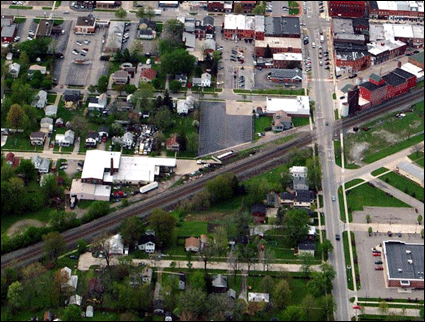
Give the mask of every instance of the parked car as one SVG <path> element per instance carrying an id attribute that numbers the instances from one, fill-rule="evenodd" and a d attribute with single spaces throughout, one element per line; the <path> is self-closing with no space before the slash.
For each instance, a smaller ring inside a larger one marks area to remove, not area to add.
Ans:
<path id="1" fill-rule="evenodd" d="M 336 197 L 334 196 L 332 196 L 331 199 L 333 202 L 336 201 Z"/>
<path id="2" fill-rule="evenodd" d="M 376 264 L 378 265 L 383 264 L 382 260 L 377 260 L 379 261 L 375 261 L 375 265 Z"/>
<path id="3" fill-rule="evenodd" d="M 373 256 L 377 257 L 375 256 L 381 256 L 381 252 L 375 252 L 374 251 Z"/>
<path id="4" fill-rule="evenodd" d="M 81 166 L 79 167 L 83 166 L 84 162 L 83 161 L 79 161 L 77 164 L 79 165 L 77 166 Z"/>
<path id="5" fill-rule="evenodd" d="M 335 237 L 338 242 L 340 239 L 340 235 L 338 234 L 336 234 Z"/>
<path id="6" fill-rule="evenodd" d="M 79 258 L 79 256 L 77 255 L 70 255 L 69 258 L 71 259 L 78 260 Z"/>
<path id="7" fill-rule="evenodd" d="M 63 165 L 65 166 L 61 166 L 60 169 L 61 170 L 66 170 L 67 168 L 67 166 Z"/>
<path id="8" fill-rule="evenodd" d="M 377 266 L 376 265 L 375 270 L 383 270 L 384 269 L 383 266 Z"/>

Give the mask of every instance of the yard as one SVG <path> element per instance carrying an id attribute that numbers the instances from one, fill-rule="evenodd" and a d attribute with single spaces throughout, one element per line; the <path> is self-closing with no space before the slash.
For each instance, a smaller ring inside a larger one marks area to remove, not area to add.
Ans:
<path id="1" fill-rule="evenodd" d="M 408 157 L 418 165 L 423 168 L 424 168 L 424 152 L 420 152 L 416 153 L 413 153 L 408 156 Z"/>
<path id="2" fill-rule="evenodd" d="M 380 177 L 380 179 L 385 181 L 385 182 L 416 199 L 424 203 L 424 190 L 421 186 L 410 180 L 394 172 L 390 172 Z"/>
<path id="3" fill-rule="evenodd" d="M 309 125 L 309 118 L 307 117 L 292 117 L 292 122 L 295 128 L 296 127 Z"/>
<path id="4" fill-rule="evenodd" d="M 423 141 L 423 134 L 424 122 L 423 118 L 424 112 L 424 103 L 423 101 L 414 105 L 412 112 L 405 112 L 405 116 L 401 118 L 395 118 L 396 113 L 392 113 L 378 120 L 366 124 L 367 131 L 361 129 L 356 133 L 348 133 L 344 144 L 346 151 L 346 157 L 351 162 L 361 160 L 366 163 L 371 163 Z"/>
<path id="5" fill-rule="evenodd" d="M 344 254 L 346 266 L 346 270 L 348 289 L 353 290 L 354 290 L 354 286 L 352 276 L 352 272 L 350 256 L 348 239 L 348 235 L 346 231 L 344 231 L 343 234 Z M 351 230 L 350 234 L 351 234 L 352 247 L 353 251 L 353 260 L 354 262 L 357 257 L 357 256 L 355 244 L 354 234 Z M 355 273 L 357 281 L 357 289 L 360 289 L 360 278 L 358 264 L 355 264 Z"/>
<path id="6" fill-rule="evenodd" d="M 41 152 L 43 149 L 43 145 L 39 146 L 37 145 L 35 146 L 31 145 L 29 137 L 30 136 L 23 133 L 17 133 L 11 134 L 8 136 L 6 144 L 2 147 L 2 150 L 15 150 L 33 152 Z"/>
<path id="7" fill-rule="evenodd" d="M 258 118 L 254 118 L 254 126 L 255 136 L 258 132 L 259 133 L 266 131 L 266 128 L 271 128 L 272 124 L 273 117 L 271 116 L 262 116 Z"/>

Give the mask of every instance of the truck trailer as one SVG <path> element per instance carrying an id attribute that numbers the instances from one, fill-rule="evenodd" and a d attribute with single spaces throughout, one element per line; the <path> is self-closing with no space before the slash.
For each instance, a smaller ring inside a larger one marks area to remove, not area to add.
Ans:
<path id="1" fill-rule="evenodd" d="M 158 182 L 153 182 L 151 183 L 146 185 L 140 188 L 140 193 L 142 194 L 150 191 L 157 188 L 158 186 Z"/>

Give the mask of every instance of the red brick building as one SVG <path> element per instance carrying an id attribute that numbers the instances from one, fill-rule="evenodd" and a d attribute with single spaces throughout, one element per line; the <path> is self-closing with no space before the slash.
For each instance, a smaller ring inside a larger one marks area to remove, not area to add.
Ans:
<path id="1" fill-rule="evenodd" d="M 232 15 L 226 15 L 222 25 L 223 31 L 223 38 L 226 39 L 236 40 L 237 39 L 264 39 L 264 16 L 258 16 Z"/>
<path id="2" fill-rule="evenodd" d="M 243 11 L 245 13 L 251 13 L 252 11 L 255 7 L 257 3 L 257 1 L 233 1 L 233 11 L 234 9 L 236 4 L 239 3 L 242 5 Z"/>
<path id="3" fill-rule="evenodd" d="M 345 17 L 350 18 L 363 17 L 367 17 L 367 8 L 366 1 L 328 1 L 329 16 L 334 17 Z"/>
<path id="4" fill-rule="evenodd" d="M 224 1 L 208 1 L 207 8 L 208 11 L 214 12 L 223 12 L 224 10 Z"/>
<path id="5" fill-rule="evenodd" d="M 343 67 L 341 66 L 350 67 L 355 71 L 358 71 L 366 69 L 370 67 L 371 62 L 370 58 L 372 57 L 367 52 L 363 53 L 363 57 L 359 52 L 343 53 L 337 53 L 335 56 L 335 62 L 336 66 Z"/>

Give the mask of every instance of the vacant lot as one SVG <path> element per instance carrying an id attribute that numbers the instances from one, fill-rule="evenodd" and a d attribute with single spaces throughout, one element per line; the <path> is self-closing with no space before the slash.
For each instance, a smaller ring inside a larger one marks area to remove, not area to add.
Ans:
<path id="1" fill-rule="evenodd" d="M 415 144 L 423 140 L 423 134 L 424 122 L 423 118 L 424 110 L 424 101 L 414 105 L 413 112 L 406 112 L 404 118 L 395 118 L 395 112 L 379 120 L 374 121 L 366 125 L 369 129 L 368 131 L 360 130 L 356 133 L 348 133 L 344 145 L 347 152 L 347 158 L 350 163 L 362 161 L 366 163 L 371 163 Z"/>
<path id="2" fill-rule="evenodd" d="M 408 194 L 414 198 L 423 202 L 424 200 L 424 192 L 423 188 L 414 182 L 400 175 L 393 172 L 390 172 L 380 177 L 381 180 L 383 180 L 394 187 L 407 194 Z"/>

